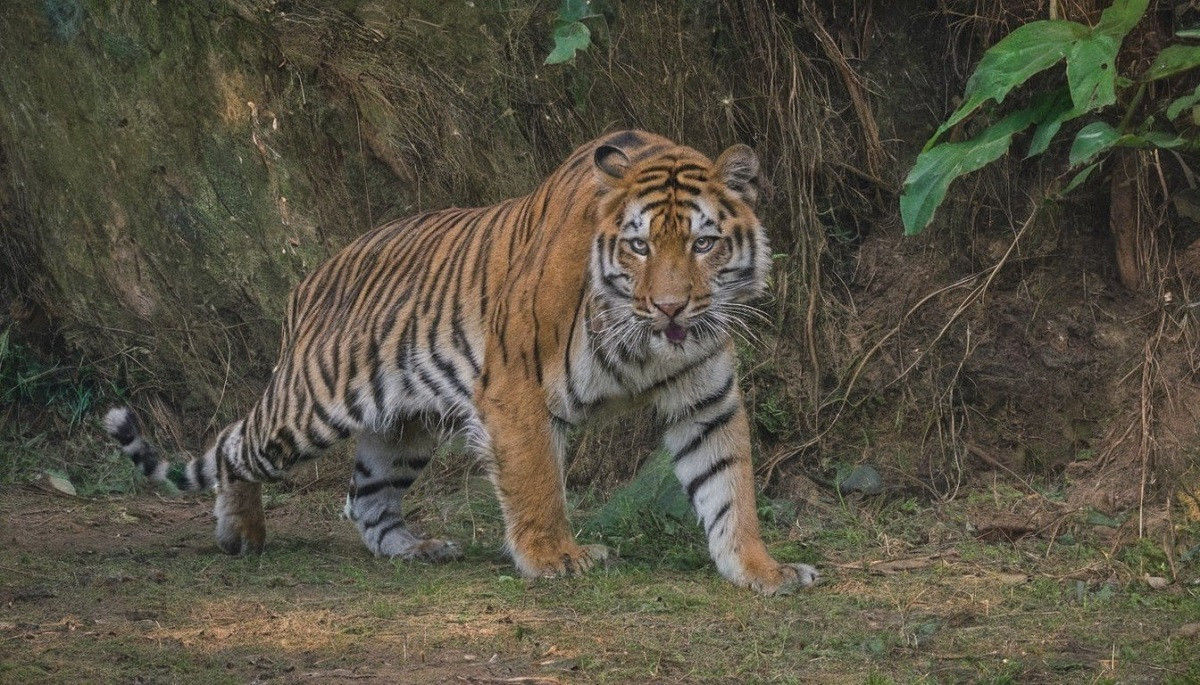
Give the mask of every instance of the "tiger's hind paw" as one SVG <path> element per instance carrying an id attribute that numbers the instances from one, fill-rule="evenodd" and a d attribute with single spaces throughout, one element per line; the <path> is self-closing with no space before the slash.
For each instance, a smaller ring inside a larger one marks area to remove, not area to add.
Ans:
<path id="1" fill-rule="evenodd" d="M 216 532 L 217 544 L 223 552 L 232 555 L 257 555 L 262 553 L 265 543 L 265 518 L 261 501 L 261 485 L 257 483 L 235 482 L 219 486 L 214 511 L 217 519 Z"/>
<path id="2" fill-rule="evenodd" d="M 434 563 L 441 563 L 460 559 L 464 556 L 461 548 L 453 541 L 437 539 L 423 539 L 397 554 L 390 555 L 394 558 L 399 558 L 408 561 L 420 561 Z"/>
<path id="3" fill-rule="evenodd" d="M 224 553 L 234 556 L 255 556 L 262 554 L 265 544 L 265 528 L 260 527 L 256 530 L 244 530 L 241 526 L 231 525 L 224 525 L 226 521 L 220 521 L 217 526 L 216 539 L 218 546 Z"/>

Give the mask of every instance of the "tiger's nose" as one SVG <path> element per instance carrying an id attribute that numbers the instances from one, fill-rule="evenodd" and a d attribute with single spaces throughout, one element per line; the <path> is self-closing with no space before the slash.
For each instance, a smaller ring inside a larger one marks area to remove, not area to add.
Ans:
<path id="1" fill-rule="evenodd" d="M 672 319 L 681 311 L 686 307 L 688 301 L 686 299 L 682 300 L 671 300 L 660 302 L 655 300 L 653 303 L 656 308 Z"/>

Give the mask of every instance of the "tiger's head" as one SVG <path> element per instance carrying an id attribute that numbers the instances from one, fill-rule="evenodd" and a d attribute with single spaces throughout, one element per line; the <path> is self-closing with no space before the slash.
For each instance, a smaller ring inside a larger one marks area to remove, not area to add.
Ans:
<path id="1" fill-rule="evenodd" d="M 591 274 L 593 289 L 607 313 L 606 327 L 630 342 L 649 342 L 652 348 L 679 351 L 691 343 L 727 336 L 734 326 L 745 326 L 744 314 L 755 311 L 745 303 L 764 292 L 771 262 L 766 231 L 755 213 L 762 191 L 759 159 L 748 145 L 733 145 L 713 161 L 687 147 L 676 147 L 641 159 L 611 145 L 600 145 L 592 158 L 604 192 L 598 208 L 599 229 L 592 250 Z"/>

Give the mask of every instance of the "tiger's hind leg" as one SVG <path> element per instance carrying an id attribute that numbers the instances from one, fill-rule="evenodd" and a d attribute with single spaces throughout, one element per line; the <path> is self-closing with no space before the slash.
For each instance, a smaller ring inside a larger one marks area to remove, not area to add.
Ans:
<path id="1" fill-rule="evenodd" d="M 367 547 L 377 556 L 438 562 L 460 558 L 462 554 L 457 544 L 450 541 L 423 538 L 415 534 L 405 525 L 402 508 L 403 497 L 432 457 L 437 445 L 436 436 L 416 421 L 407 421 L 385 433 L 364 432 L 359 435 L 350 487 L 344 512 L 357 526 Z"/>
<path id="2" fill-rule="evenodd" d="M 261 484 L 256 482 L 240 481 L 231 481 L 217 486 L 217 497 L 214 509 L 217 518 L 216 535 L 217 542 L 222 551 L 232 555 L 261 554 L 265 543 L 265 518 L 262 505 Z"/>

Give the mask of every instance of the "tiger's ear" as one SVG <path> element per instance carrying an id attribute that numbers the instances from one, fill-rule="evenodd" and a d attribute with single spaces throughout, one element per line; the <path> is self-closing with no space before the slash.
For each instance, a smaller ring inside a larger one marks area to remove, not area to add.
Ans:
<path id="1" fill-rule="evenodd" d="M 625 152 L 618 148 L 610 145 L 602 145 L 594 152 L 594 163 L 597 169 L 610 179 L 616 180 L 622 178 L 630 165 L 630 161 Z"/>
<path id="2" fill-rule="evenodd" d="M 764 187 L 759 159 L 753 149 L 743 144 L 737 144 L 728 148 L 719 156 L 714 165 L 716 177 L 732 191 L 737 194 L 752 208 L 756 208 L 763 194 Z"/>

